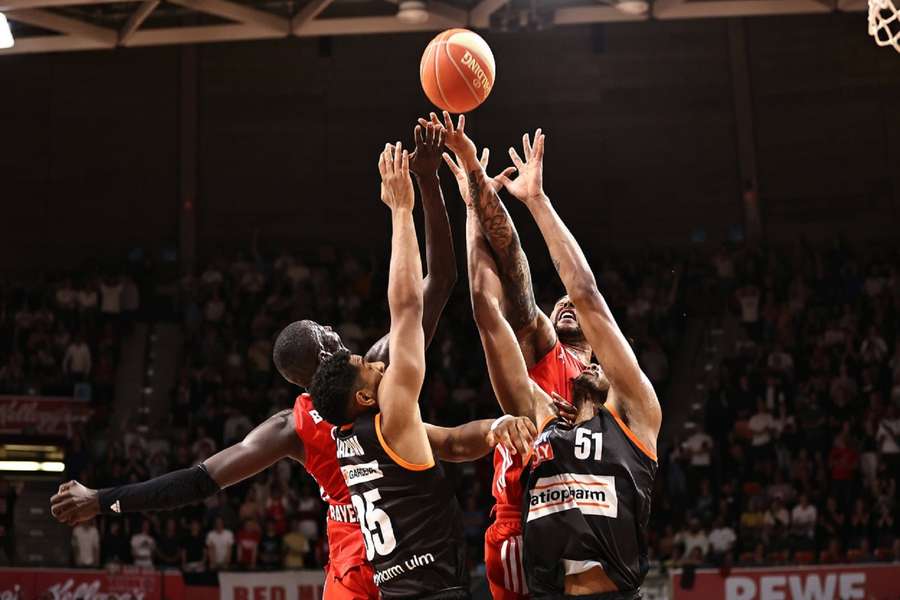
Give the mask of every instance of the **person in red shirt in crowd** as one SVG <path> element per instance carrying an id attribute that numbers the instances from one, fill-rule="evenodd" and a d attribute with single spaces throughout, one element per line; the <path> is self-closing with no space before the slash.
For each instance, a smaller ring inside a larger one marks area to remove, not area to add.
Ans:
<path id="1" fill-rule="evenodd" d="M 849 423 L 845 423 L 841 431 L 835 438 L 828 460 L 831 478 L 834 487 L 834 491 L 843 509 L 848 508 L 853 494 L 857 471 L 860 461 L 860 454 L 852 445 L 849 435 Z"/>
<path id="2" fill-rule="evenodd" d="M 102 490 L 92 490 L 75 481 L 64 482 L 51 500 L 51 512 L 56 519 L 72 526 L 102 513 L 140 512 L 151 510 L 167 510 L 197 502 L 256 474 L 286 457 L 303 464 L 320 486 L 323 500 L 328 504 L 327 535 L 329 561 L 326 569 L 325 600 L 359 600 L 379 598 L 372 568 L 367 561 L 363 538 L 337 459 L 332 427 L 313 408 L 311 397 L 305 393 L 298 396 L 293 408 L 280 411 L 255 428 L 240 442 L 213 455 L 194 467 L 176 471 L 144 482 Z M 427 275 L 424 279 L 423 328 L 429 345 L 457 276 L 451 233 L 437 174 L 443 147 L 443 128 L 425 125 L 415 129 L 416 149 L 409 160 L 420 189 L 425 215 Z M 305 319 L 286 326 L 276 339 L 273 355 L 275 365 L 286 380 L 300 387 L 308 387 L 321 360 L 344 348 L 341 338 L 332 328 Z M 455 462 L 477 460 L 499 442 L 524 455 L 527 449 L 521 433 L 526 430 L 519 419 L 494 423 L 490 418 L 449 429 L 426 424 L 427 435 L 437 459 Z M 388 335 L 383 336 L 365 355 L 365 361 L 389 363 Z"/>
<path id="3" fill-rule="evenodd" d="M 237 535 L 237 564 L 244 569 L 252 569 L 256 568 L 258 556 L 259 543 L 261 538 L 261 534 L 259 524 L 254 519 L 246 519 Z"/>

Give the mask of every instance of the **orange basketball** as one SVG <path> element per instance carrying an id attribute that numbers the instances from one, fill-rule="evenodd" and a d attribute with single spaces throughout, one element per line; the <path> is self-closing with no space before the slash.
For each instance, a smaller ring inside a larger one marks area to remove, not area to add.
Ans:
<path id="1" fill-rule="evenodd" d="M 454 113 L 464 113 L 476 108 L 487 98 L 493 86 L 496 71 L 494 58 L 491 49 L 482 37 L 470 30 L 455 28 L 444 31 L 433 39 L 425 49 L 420 66 L 420 75 L 422 86 L 429 100 L 441 109 Z"/>

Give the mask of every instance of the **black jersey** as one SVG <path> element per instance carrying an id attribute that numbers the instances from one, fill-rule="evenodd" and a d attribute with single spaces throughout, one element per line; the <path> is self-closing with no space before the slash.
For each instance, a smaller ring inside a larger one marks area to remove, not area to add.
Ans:
<path id="1" fill-rule="evenodd" d="M 564 589 L 564 576 L 600 566 L 621 591 L 637 590 L 648 571 L 646 536 L 653 482 L 657 469 L 657 462 L 617 417 L 604 407 L 593 419 L 573 427 L 560 419 L 551 420 L 536 439 L 531 465 L 525 476 L 527 480 L 523 503 L 524 564 L 529 588 L 535 597 L 561 595 Z"/>
<path id="2" fill-rule="evenodd" d="M 395 454 L 384 441 L 380 427 L 381 414 L 368 413 L 358 418 L 350 427 L 336 430 L 337 458 L 359 520 L 365 543 L 367 558 L 374 567 L 376 582 L 384 599 L 419 598 L 456 588 L 469 590 L 461 512 L 453 491 L 439 463 L 428 465 L 411 465 Z"/>

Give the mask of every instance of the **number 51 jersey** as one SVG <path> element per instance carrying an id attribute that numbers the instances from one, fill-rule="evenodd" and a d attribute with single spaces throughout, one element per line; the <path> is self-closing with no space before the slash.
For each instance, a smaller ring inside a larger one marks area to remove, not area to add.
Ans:
<path id="1" fill-rule="evenodd" d="M 616 414 L 604 407 L 591 420 L 572 426 L 557 418 L 547 422 L 535 442 L 523 500 L 524 561 L 528 587 L 535 598 L 563 594 L 565 576 L 600 566 L 621 592 L 638 590 L 648 570 L 646 538 L 653 483 L 657 468 L 656 456 L 640 442 Z"/>
<path id="2" fill-rule="evenodd" d="M 416 465 L 403 460 L 388 445 L 381 434 L 381 414 L 364 414 L 351 425 L 336 429 L 337 456 L 364 538 L 367 559 L 372 563 L 375 573 L 374 578 L 384 599 L 421 598 L 446 590 L 468 590 L 468 580 L 461 512 L 453 491 L 439 463 Z"/>

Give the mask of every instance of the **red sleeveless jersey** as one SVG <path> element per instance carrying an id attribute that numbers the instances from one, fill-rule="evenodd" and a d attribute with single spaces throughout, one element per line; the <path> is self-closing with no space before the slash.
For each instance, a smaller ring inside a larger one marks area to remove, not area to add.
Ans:
<path id="1" fill-rule="evenodd" d="M 510 455 L 501 444 L 494 451 L 494 474 L 492 493 L 495 499 L 496 520 L 520 519 L 523 489 L 520 482 L 523 466 L 520 454 Z M 557 340 L 556 346 L 529 369 L 529 377 L 547 393 L 555 392 L 571 403 L 572 384 L 571 380 L 581 374 L 585 366 L 577 356 Z"/>
<path id="2" fill-rule="evenodd" d="M 320 487 L 320 495 L 328 504 L 327 534 L 329 546 L 329 564 L 341 575 L 351 568 L 366 563 L 364 542 L 355 512 L 351 504 L 350 495 L 338 463 L 336 444 L 333 432 L 334 427 L 323 419 L 314 408 L 309 394 L 304 393 L 297 397 L 293 411 L 296 432 L 304 445 L 305 455 L 304 466 Z"/>

